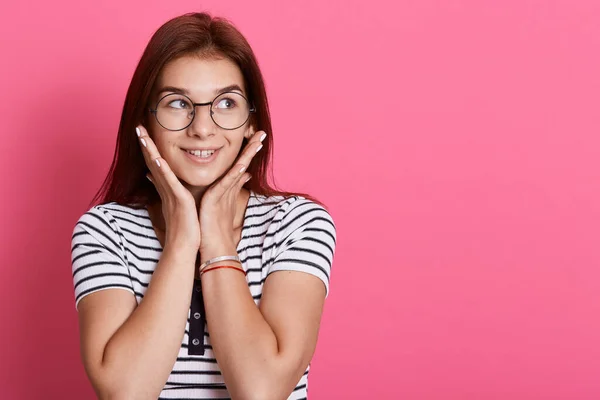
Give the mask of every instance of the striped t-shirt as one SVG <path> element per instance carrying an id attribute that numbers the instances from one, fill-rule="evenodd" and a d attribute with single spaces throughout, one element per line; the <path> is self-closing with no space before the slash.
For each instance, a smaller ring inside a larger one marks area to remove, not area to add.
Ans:
<path id="1" fill-rule="evenodd" d="M 271 272 L 286 270 L 300 271 L 311 274 L 322 280 L 328 294 L 331 267 L 336 243 L 336 231 L 332 218 L 322 206 L 300 196 L 285 198 L 278 196 L 267 197 L 251 192 L 244 218 L 241 238 L 237 250 L 247 275 L 248 286 L 255 303 L 259 305 L 265 280 Z M 162 247 L 154 231 L 147 209 L 136 209 L 113 202 L 93 207 L 78 220 L 72 238 L 72 268 L 76 306 L 83 297 L 99 290 L 117 288 L 129 291 L 135 295 L 138 305 L 142 300 L 162 251 Z M 194 309 L 193 297 L 180 350 L 172 371 L 160 395 L 160 399 L 201 399 L 230 398 L 211 347 L 209 334 L 205 327 L 198 334 L 199 338 L 194 337 L 195 318 L 200 318 Z M 307 397 L 309 366 L 288 399 L 303 399 Z M 197 345 L 203 348 L 203 355 L 196 350 Z"/>

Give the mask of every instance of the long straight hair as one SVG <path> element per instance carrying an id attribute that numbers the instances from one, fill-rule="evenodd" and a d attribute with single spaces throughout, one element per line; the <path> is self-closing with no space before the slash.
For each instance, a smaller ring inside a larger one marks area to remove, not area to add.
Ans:
<path id="1" fill-rule="evenodd" d="M 281 191 L 271 186 L 269 181 L 274 182 L 270 161 L 272 157 L 273 147 L 273 138 L 272 127 L 264 81 L 253 51 L 244 36 L 226 19 L 213 17 L 206 13 L 190 13 L 171 19 L 159 28 L 150 40 L 137 66 L 127 92 L 121 117 L 113 160 L 109 171 L 101 187 L 92 200 L 92 204 L 114 202 L 138 208 L 142 208 L 158 200 L 159 196 L 155 188 L 146 178 L 148 170 L 135 134 L 135 126 L 147 122 L 152 91 L 162 68 L 170 62 L 183 56 L 194 55 L 205 57 L 226 57 L 239 67 L 244 77 L 248 98 L 256 109 L 249 121 L 254 127 L 267 133 L 261 152 L 254 157 L 247 169 L 253 178 L 243 186 L 259 195 L 289 197 L 298 195 L 319 202 L 307 194 Z M 249 140 L 244 138 L 242 150 Z"/>

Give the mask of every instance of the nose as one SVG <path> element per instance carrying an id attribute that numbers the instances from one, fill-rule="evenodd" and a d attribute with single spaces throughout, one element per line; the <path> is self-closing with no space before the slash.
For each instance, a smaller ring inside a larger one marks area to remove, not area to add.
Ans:
<path id="1" fill-rule="evenodd" d="M 214 135 L 215 133 L 216 126 L 212 119 L 210 114 L 211 110 L 210 105 L 206 106 L 196 106 L 195 111 L 195 115 L 191 125 L 187 129 L 188 135 L 193 136 L 204 138 L 207 138 Z"/>

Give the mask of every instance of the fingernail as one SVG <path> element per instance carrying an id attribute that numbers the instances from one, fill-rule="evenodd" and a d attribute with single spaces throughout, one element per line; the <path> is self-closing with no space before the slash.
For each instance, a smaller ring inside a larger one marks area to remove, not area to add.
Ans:
<path id="1" fill-rule="evenodd" d="M 261 136 L 260 141 L 261 142 L 266 138 L 267 134 L 265 133 L 264 132 Z"/>
<path id="2" fill-rule="evenodd" d="M 147 147 L 147 145 L 144 139 L 142 137 L 140 140 L 143 146 L 146 147 Z"/>
<path id="3" fill-rule="evenodd" d="M 239 170 L 239 173 L 243 173 L 245 171 L 246 167 L 245 166 L 243 167 Z"/>
<path id="4" fill-rule="evenodd" d="M 151 182 L 153 182 L 151 178 L 148 176 L 145 177 Z"/>
<path id="5" fill-rule="evenodd" d="M 135 128 L 137 136 L 139 137 L 141 136 L 141 132 L 138 127 Z"/>
<path id="6" fill-rule="evenodd" d="M 246 178 L 246 182 L 248 182 L 250 179 L 251 178 L 253 177 L 251 176 L 249 176 L 247 180 Z"/>
<path id="7" fill-rule="evenodd" d="M 159 159 L 156 159 L 155 161 L 158 167 L 161 167 L 161 165 L 159 161 Z"/>
<path id="8" fill-rule="evenodd" d="M 256 150 L 257 154 L 258 152 L 263 146 L 262 143 Z"/>

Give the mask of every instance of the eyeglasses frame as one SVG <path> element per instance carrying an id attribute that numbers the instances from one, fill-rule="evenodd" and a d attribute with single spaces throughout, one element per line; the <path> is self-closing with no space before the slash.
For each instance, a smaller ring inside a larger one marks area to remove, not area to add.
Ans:
<path id="1" fill-rule="evenodd" d="M 253 106 L 250 107 L 247 119 L 243 123 L 237 127 L 233 128 L 225 128 L 220 125 L 214 120 L 212 106 L 216 99 L 224 95 L 229 93 L 238 95 L 242 97 L 250 104 L 249 100 L 242 94 L 238 92 L 232 91 L 219 93 L 211 102 L 201 103 L 194 103 L 191 98 L 186 95 L 178 93 L 169 93 L 165 95 L 158 100 L 154 109 L 149 108 L 150 113 L 154 115 L 156 120 L 161 127 L 170 131 L 180 131 L 188 128 L 193 122 L 195 118 L 196 114 L 195 107 L 204 106 L 210 106 L 210 115 L 213 122 L 216 125 L 220 128 L 226 130 L 233 130 L 238 129 L 246 124 L 250 118 L 251 114 L 256 112 L 256 108 Z M 184 97 L 188 99 L 193 106 L 193 116 L 190 121 L 188 125 L 180 129 L 174 130 L 175 129 L 170 129 L 161 124 L 158 118 L 157 114 L 158 106 L 163 99 L 172 95 L 179 95 Z"/>

